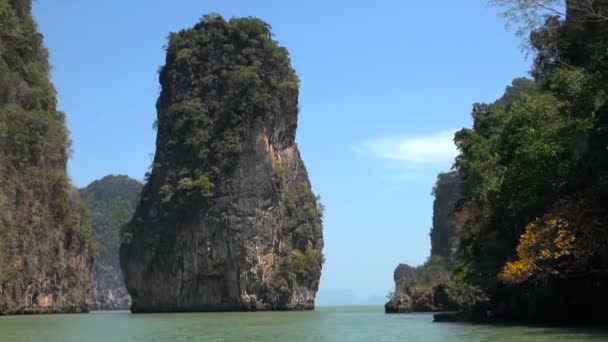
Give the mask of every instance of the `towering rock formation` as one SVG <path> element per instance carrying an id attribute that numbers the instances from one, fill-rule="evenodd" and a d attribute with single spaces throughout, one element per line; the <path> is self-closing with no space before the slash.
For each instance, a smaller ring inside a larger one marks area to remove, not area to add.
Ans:
<path id="1" fill-rule="evenodd" d="M 118 254 L 120 243 L 120 234 L 122 227 L 132 218 L 143 185 L 138 181 L 125 176 L 115 176 L 111 175 L 95 181 L 79 191 L 82 198 L 90 210 L 94 236 L 98 243 L 98 249 L 93 268 L 94 292 L 92 309 L 100 310 L 130 309 L 131 300 L 124 285 L 123 275 L 120 269 Z"/>
<path id="2" fill-rule="evenodd" d="M 47 52 L 31 15 L 31 0 L 0 0 L 0 314 L 70 312 L 88 311 L 88 303 L 91 293 L 91 266 L 93 261 L 89 241 L 92 229 L 87 212 L 76 191 L 72 188 L 66 175 L 69 140 L 64 121 L 64 114 L 57 110 L 55 90 L 49 79 L 49 68 Z"/>
<path id="3" fill-rule="evenodd" d="M 298 79 L 290 64 L 287 51 L 273 40 L 268 24 L 256 18 L 234 18 L 227 22 L 221 16 L 205 16 L 194 28 L 170 34 L 165 66 L 160 71 L 161 93 L 157 103 L 157 141 L 154 162 L 134 217 L 123 234 L 120 257 L 127 288 L 133 299 L 132 312 L 313 309 L 321 271 L 323 242 L 320 204 L 312 193 L 306 170 L 295 143 L 298 114 Z"/>
<path id="4" fill-rule="evenodd" d="M 439 173 L 433 192 L 435 198 L 433 206 L 433 225 L 430 232 L 431 244 L 431 256 L 425 264 L 417 267 L 401 264 L 394 271 L 395 290 L 390 299 L 385 306 L 385 312 L 390 313 L 448 311 L 464 310 L 479 306 L 487 300 L 484 294 L 477 289 L 469 286 L 456 286 L 452 281 L 452 262 L 459 243 L 458 234 L 468 218 L 468 213 L 458 206 L 463 197 L 461 180 L 456 172 Z"/>

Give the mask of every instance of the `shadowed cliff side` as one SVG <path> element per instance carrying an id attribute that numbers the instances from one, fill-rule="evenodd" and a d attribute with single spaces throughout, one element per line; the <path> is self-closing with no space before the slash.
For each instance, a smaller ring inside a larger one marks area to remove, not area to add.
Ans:
<path id="1" fill-rule="evenodd" d="M 58 111 L 55 89 L 49 80 L 48 54 L 42 43 L 42 38 L 31 15 L 31 0 L 0 0 L 0 314 L 75 312 L 87 312 L 91 291 L 91 266 L 93 261 L 90 240 L 92 230 L 88 213 L 77 193 L 72 187 L 66 174 L 69 144 L 68 134 L 64 121 L 64 114 Z"/>
<path id="2" fill-rule="evenodd" d="M 94 261 L 93 272 L 94 288 L 92 310 L 122 310 L 130 308 L 131 300 L 124 285 L 123 275 L 120 269 L 118 254 L 120 243 L 120 235 L 122 228 L 132 217 L 143 185 L 138 181 L 125 176 L 117 175 L 111 175 L 95 181 L 79 191 L 82 198 L 90 210 L 94 236 L 98 243 L 99 249 Z"/>
<path id="3" fill-rule="evenodd" d="M 435 197 L 433 204 L 433 216 L 432 220 L 433 224 L 430 232 L 431 246 L 431 256 L 439 256 L 448 260 L 452 259 L 458 248 L 458 232 L 463 224 L 463 213 L 459 212 L 458 204 L 463 199 L 462 184 L 457 172 L 440 173 L 437 178 L 437 181 L 432 193 Z"/>
<path id="4" fill-rule="evenodd" d="M 269 25 L 256 18 L 233 18 L 229 22 L 216 15 L 208 15 L 193 28 L 170 34 L 165 65 L 160 72 L 161 93 L 157 103 L 157 138 L 155 158 L 134 216 L 122 235 L 120 260 L 127 288 L 133 299 L 132 312 L 313 309 L 323 261 L 322 208 L 312 191 L 308 176 L 295 142 L 298 113 L 298 79 L 291 66 L 287 51 L 273 40 Z"/>

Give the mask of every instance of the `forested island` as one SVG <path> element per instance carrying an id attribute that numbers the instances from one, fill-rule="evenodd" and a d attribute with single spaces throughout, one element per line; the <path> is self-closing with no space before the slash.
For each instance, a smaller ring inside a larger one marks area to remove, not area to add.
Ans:
<path id="1" fill-rule="evenodd" d="M 257 18 L 233 18 L 227 21 L 218 15 L 206 15 L 192 28 L 170 34 L 165 65 L 161 68 L 159 76 L 162 89 L 157 102 L 157 136 L 155 157 L 134 215 L 121 236 L 120 260 L 127 288 L 133 300 L 132 312 L 268 310 L 290 310 L 313 309 L 323 261 L 322 206 L 312 191 L 307 172 L 295 142 L 298 114 L 298 78 L 291 66 L 287 50 L 273 40 L 269 25 Z"/>
<path id="2" fill-rule="evenodd" d="M 440 176 L 436 189 L 432 239 L 432 254 L 427 264 L 415 269 L 401 266 L 395 272 L 396 292 L 386 307 L 386 312 L 456 310 L 462 313 L 454 316 L 438 315 L 438 319 L 489 320 L 607 323 L 607 316 L 602 312 L 608 304 L 608 176 L 608 19 L 608 4 L 603 1 L 569 0 L 563 15 L 552 1 L 501 1 L 495 2 L 505 7 L 505 16 L 520 25 L 520 33 L 530 32 L 528 46 L 535 54 L 531 79 L 516 79 L 497 102 L 475 104 L 472 111 L 473 127 L 459 130 L 454 139 L 459 151 L 452 173 Z M 534 24 L 540 17 L 543 21 L 539 27 Z M 454 194 L 445 198 L 444 189 Z M 451 187 L 445 183 L 448 179 L 455 183 Z M 471 290 L 484 296 L 471 296 Z M 462 189 L 456 192 L 450 190 L 455 186 Z"/>

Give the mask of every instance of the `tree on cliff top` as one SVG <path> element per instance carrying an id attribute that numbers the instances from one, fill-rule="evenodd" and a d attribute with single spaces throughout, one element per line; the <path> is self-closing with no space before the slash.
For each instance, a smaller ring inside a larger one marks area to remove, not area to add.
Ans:
<path id="1" fill-rule="evenodd" d="M 576 15 L 576 22 L 604 22 L 608 21 L 608 8 L 603 0 L 491 0 L 490 3 L 503 9 L 502 15 L 507 19 L 507 26 L 517 25 L 517 35 L 524 36 L 540 28 L 547 17 L 556 17 L 564 19 L 568 16 Z"/>

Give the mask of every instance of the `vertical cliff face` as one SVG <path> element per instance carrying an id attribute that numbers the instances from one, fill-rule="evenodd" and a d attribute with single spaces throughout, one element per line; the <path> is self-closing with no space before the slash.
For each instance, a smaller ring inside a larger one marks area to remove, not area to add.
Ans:
<path id="1" fill-rule="evenodd" d="M 161 94 L 157 103 L 157 147 L 153 165 L 134 216 L 122 237 L 120 258 L 127 288 L 133 299 L 132 312 L 175 311 L 267 310 L 312 309 L 321 271 L 323 242 L 320 204 L 312 192 L 308 176 L 295 142 L 298 113 L 298 79 L 291 67 L 287 51 L 274 41 L 267 24 L 256 18 L 232 19 L 228 22 L 218 16 L 205 16 L 194 28 L 169 35 L 166 64 L 160 71 Z"/>
<path id="2" fill-rule="evenodd" d="M 457 173 L 453 171 L 446 173 L 439 173 L 437 183 L 433 191 L 435 197 L 433 205 L 433 225 L 430 233 L 431 241 L 431 255 L 437 255 L 450 260 L 456 251 L 458 246 L 457 235 L 460 221 L 456 210 L 459 201 L 463 199 L 462 183 Z"/>
<path id="3" fill-rule="evenodd" d="M 0 0 L 0 314 L 68 312 L 82 312 L 87 310 L 91 291 L 91 276 L 92 254 L 89 241 L 92 229 L 86 208 L 82 204 L 78 194 L 71 186 L 66 175 L 67 151 L 69 144 L 68 134 L 64 122 L 64 114 L 57 111 L 55 91 L 49 80 L 48 56 L 31 15 L 31 2 L 27 0 Z"/>
<path id="4" fill-rule="evenodd" d="M 118 254 L 120 243 L 120 235 L 122 228 L 132 217 L 143 185 L 138 181 L 125 176 L 115 176 L 111 175 L 95 181 L 79 191 L 91 214 L 94 236 L 99 246 L 93 268 L 93 274 L 94 288 L 92 310 L 105 310 L 126 309 L 130 308 L 131 300 L 124 285 L 123 275 L 120 269 Z"/>
<path id="5" fill-rule="evenodd" d="M 415 312 L 446 311 L 461 310 L 467 306 L 476 305 L 486 300 L 483 293 L 471 287 L 457 286 L 452 282 L 452 262 L 459 243 L 458 234 L 468 218 L 464 209 L 459 208 L 459 202 L 463 199 L 462 183 L 457 172 L 439 173 L 433 192 L 435 197 L 433 205 L 433 225 L 430 232 L 431 244 L 431 255 L 425 264 L 415 267 L 404 264 L 399 264 L 394 273 L 395 290 L 385 307 L 386 313 Z"/>

